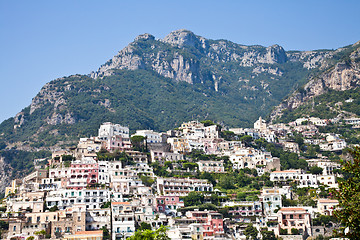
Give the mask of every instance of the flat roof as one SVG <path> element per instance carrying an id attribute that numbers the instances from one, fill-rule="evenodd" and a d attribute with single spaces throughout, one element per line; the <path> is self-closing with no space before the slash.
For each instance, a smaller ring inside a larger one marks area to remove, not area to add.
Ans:
<path id="1" fill-rule="evenodd" d="M 296 173 L 300 171 L 301 170 L 286 170 L 282 171 L 274 171 L 271 173 Z"/>

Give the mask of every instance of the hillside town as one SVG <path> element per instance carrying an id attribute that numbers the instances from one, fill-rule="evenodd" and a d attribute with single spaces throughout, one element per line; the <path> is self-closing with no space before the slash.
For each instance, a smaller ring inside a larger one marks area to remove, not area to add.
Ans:
<path id="1" fill-rule="evenodd" d="M 50 159 L 36 159 L 35 171 L 20 179 L 16 179 L 6 188 L 5 196 L 0 205 L 0 220 L 8 225 L 7 231 L 1 232 L 1 239 L 17 240 L 56 239 L 70 240 L 81 239 L 125 239 L 132 236 L 137 231 L 148 229 L 155 230 L 165 227 L 167 236 L 172 240 L 191 239 L 209 240 L 254 239 L 314 239 L 318 236 L 332 236 L 332 230 L 340 225 L 333 216 L 333 212 L 337 207 L 338 201 L 331 198 L 330 189 L 338 189 L 337 179 L 342 177 L 339 155 L 349 145 L 340 134 L 319 131 L 320 127 L 340 122 L 315 118 L 303 118 L 287 124 L 282 123 L 269 125 L 260 117 L 254 124 L 254 128 L 237 128 L 227 129 L 208 120 L 186 122 L 177 128 L 161 133 L 150 130 L 136 130 L 133 135 L 128 127 L 115 123 L 105 122 L 99 127 L 97 136 L 81 138 L 76 146 L 55 151 Z M 355 128 L 360 128 L 360 119 L 345 119 L 346 123 Z"/>

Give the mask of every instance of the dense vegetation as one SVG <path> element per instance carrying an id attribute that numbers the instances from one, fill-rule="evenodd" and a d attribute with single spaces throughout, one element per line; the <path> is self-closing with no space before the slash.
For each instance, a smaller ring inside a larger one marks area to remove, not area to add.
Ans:
<path id="1" fill-rule="evenodd" d="M 5 163 L 9 164 L 11 168 L 11 173 L 13 178 L 22 176 L 29 173 L 34 170 L 34 160 L 37 159 L 41 159 L 49 157 L 51 157 L 51 152 L 47 151 L 31 152 L 13 149 L 11 150 L 1 150 L 0 152 L 0 156 L 4 158 Z M 45 163 L 47 163 L 46 160 Z"/>

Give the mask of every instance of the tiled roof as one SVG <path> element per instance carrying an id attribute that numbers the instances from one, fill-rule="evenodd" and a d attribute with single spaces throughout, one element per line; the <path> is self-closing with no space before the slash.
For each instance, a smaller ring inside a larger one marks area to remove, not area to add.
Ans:
<path id="1" fill-rule="evenodd" d="M 128 205 L 131 203 L 127 202 L 113 202 L 110 204 L 115 205 Z"/>
<path id="2" fill-rule="evenodd" d="M 319 199 L 318 201 L 321 203 L 338 203 L 338 200 L 328 199 Z"/>
<path id="3" fill-rule="evenodd" d="M 99 234 L 103 234 L 103 230 L 99 230 L 95 231 L 81 231 L 75 232 L 75 235 L 86 235 Z"/>
<path id="4" fill-rule="evenodd" d="M 304 208 L 294 207 L 284 207 L 279 210 L 280 211 L 305 211 L 305 209 Z"/>

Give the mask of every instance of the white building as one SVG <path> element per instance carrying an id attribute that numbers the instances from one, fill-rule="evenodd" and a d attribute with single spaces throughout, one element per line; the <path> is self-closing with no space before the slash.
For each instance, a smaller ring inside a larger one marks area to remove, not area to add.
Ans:
<path id="1" fill-rule="evenodd" d="M 220 160 L 222 161 L 201 161 L 197 162 L 197 163 L 199 167 L 199 171 L 202 172 L 208 172 L 219 173 L 223 173 L 225 172 L 224 167 L 224 161 Z"/>
<path id="2" fill-rule="evenodd" d="M 310 167 L 315 166 L 319 167 L 323 169 L 323 174 L 321 175 L 334 175 L 334 170 L 339 169 L 340 169 L 340 164 L 335 162 L 328 159 L 308 159 L 310 160 L 305 160 L 309 163 L 308 164 Z"/>
<path id="3" fill-rule="evenodd" d="M 260 116 L 258 120 L 254 123 L 254 129 L 259 130 L 265 130 L 267 129 L 267 125 L 265 121 L 266 120 L 263 120 L 261 116 Z"/>
<path id="4" fill-rule="evenodd" d="M 162 139 L 160 133 L 156 132 L 155 132 L 152 130 L 137 130 L 135 134 L 131 135 L 134 136 L 142 136 L 146 138 L 147 143 L 161 143 L 162 141 Z"/>
<path id="5" fill-rule="evenodd" d="M 103 227 L 105 227 L 108 229 L 110 229 L 110 220 L 111 222 L 110 215 L 111 217 L 110 210 L 111 212 L 110 208 L 105 208 L 107 209 L 99 209 L 87 210 L 86 213 L 86 230 L 88 231 L 99 230 Z"/>
<path id="6" fill-rule="evenodd" d="M 151 157 L 151 161 L 154 162 L 167 162 L 165 161 L 175 162 L 184 159 L 183 154 L 177 153 L 167 152 L 160 150 L 151 150 L 150 153 Z"/>
<path id="7" fill-rule="evenodd" d="M 114 124 L 110 122 L 104 122 L 100 127 L 98 131 L 98 135 L 99 139 L 103 140 L 107 140 L 111 138 L 113 136 L 119 135 L 123 137 L 124 138 L 128 138 L 129 140 L 129 128 L 127 127 L 122 126 L 119 124 Z"/>
<path id="8" fill-rule="evenodd" d="M 157 190 L 161 195 L 178 196 L 186 196 L 189 192 L 194 191 L 213 191 L 213 185 L 206 180 L 202 179 L 182 178 L 158 178 L 157 181 Z"/>
<path id="9" fill-rule="evenodd" d="M 49 192 L 46 198 L 47 207 L 50 208 L 56 205 L 60 209 L 65 209 L 71 207 L 82 206 L 86 209 L 100 209 L 102 205 L 109 201 L 110 201 L 110 193 L 108 189 L 83 189 L 79 190 L 67 189 L 60 189 L 62 190 L 53 191 Z"/>
<path id="10" fill-rule="evenodd" d="M 318 187 L 318 182 L 317 177 L 316 175 L 303 173 L 302 170 L 298 169 L 296 170 L 295 170 L 273 171 L 270 175 L 270 180 L 274 182 L 283 183 L 294 181 L 298 183 L 298 187 L 300 188 L 305 187 Z"/>
<path id="11" fill-rule="evenodd" d="M 317 181 L 321 184 L 322 184 L 331 188 L 338 188 L 338 185 L 336 181 L 336 177 L 333 175 L 319 175 L 321 176 L 317 176 Z"/>
<path id="12" fill-rule="evenodd" d="M 112 235 L 112 239 L 125 238 L 129 237 L 134 234 L 135 230 L 135 214 L 133 208 L 129 202 L 112 202 L 111 204 L 112 218 L 112 224 L 113 230 Z"/>
<path id="13" fill-rule="evenodd" d="M 347 143 L 342 139 L 339 139 L 331 141 L 324 143 L 320 143 L 319 146 L 322 151 L 340 151 L 347 147 Z"/>
<path id="14" fill-rule="evenodd" d="M 280 188 L 266 189 L 266 188 L 261 191 L 261 194 L 259 198 L 262 203 L 263 209 L 265 216 L 275 216 L 277 215 L 275 211 L 282 207 L 282 193 Z"/>

